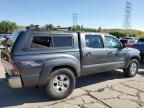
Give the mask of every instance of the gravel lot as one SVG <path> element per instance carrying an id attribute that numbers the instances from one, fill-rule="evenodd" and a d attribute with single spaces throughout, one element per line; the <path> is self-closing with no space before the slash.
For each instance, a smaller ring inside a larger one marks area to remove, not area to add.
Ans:
<path id="1" fill-rule="evenodd" d="M 28 108 L 69 108 L 120 108 L 144 108 L 144 65 L 141 65 L 139 72 L 139 73 L 136 77 L 132 78 L 124 78 L 122 73 L 121 70 L 117 70 L 109 72 L 103 73 L 98 74 L 85 77 L 82 77 L 77 80 L 77 86 L 73 93 L 66 99 L 63 100 L 53 101 L 48 98 L 45 91 L 45 88 L 37 88 L 39 89 L 33 88 L 13 89 L 9 87 L 4 75 L 4 70 L 2 66 L 2 64 L 0 64 L 0 108 L 3 107 L 7 107 Z"/>

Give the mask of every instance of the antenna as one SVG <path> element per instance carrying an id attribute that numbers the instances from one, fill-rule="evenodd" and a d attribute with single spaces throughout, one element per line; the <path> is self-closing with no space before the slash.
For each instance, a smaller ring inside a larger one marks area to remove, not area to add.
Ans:
<path id="1" fill-rule="evenodd" d="M 128 1 L 126 3 L 126 7 L 124 21 L 124 25 L 123 25 L 125 30 L 131 29 L 131 12 L 132 8 L 130 7 L 132 7 L 132 3 Z"/>
<path id="2" fill-rule="evenodd" d="M 73 17 L 72 21 L 73 19 L 73 27 L 76 26 L 77 26 L 77 24 L 78 14 L 77 13 L 73 13 L 72 15 Z"/>

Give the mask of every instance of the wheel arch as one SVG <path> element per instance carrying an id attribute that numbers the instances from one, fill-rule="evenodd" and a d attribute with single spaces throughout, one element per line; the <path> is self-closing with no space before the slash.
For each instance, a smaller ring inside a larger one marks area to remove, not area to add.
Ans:
<path id="1" fill-rule="evenodd" d="M 139 59 L 141 58 L 137 56 L 133 56 L 133 58 L 132 56 L 130 60 L 134 59 L 138 60 L 139 63 L 141 59 Z"/>
<path id="2" fill-rule="evenodd" d="M 68 59 L 64 58 L 65 59 L 55 59 L 49 60 L 45 62 L 40 76 L 39 83 L 38 85 L 41 86 L 46 84 L 48 80 L 50 73 L 57 69 L 63 68 L 67 68 L 73 71 L 74 75 L 77 77 L 79 77 L 81 74 L 81 66 L 79 60 Z"/>
<path id="3" fill-rule="evenodd" d="M 56 70 L 59 69 L 66 68 L 71 70 L 75 76 L 76 77 L 80 76 L 79 75 L 74 67 L 73 67 L 69 65 L 60 65 L 62 66 L 57 66 L 53 67 L 51 72 L 49 73 L 51 73 Z"/>
<path id="4" fill-rule="evenodd" d="M 126 66 L 125 64 L 124 68 L 127 68 L 129 65 L 131 61 L 131 60 L 135 59 L 138 60 L 138 64 L 140 62 L 141 58 L 138 56 L 130 56 L 128 60 L 127 58 L 128 62 L 126 62 Z"/>

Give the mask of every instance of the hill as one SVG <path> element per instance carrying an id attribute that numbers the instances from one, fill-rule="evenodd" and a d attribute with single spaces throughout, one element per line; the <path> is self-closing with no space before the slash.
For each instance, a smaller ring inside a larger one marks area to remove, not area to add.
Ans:
<path id="1" fill-rule="evenodd" d="M 110 33 L 116 34 L 116 33 L 129 34 L 127 35 L 131 36 L 144 37 L 144 31 L 143 31 L 132 29 L 126 31 L 125 29 L 102 29 L 101 32 Z"/>

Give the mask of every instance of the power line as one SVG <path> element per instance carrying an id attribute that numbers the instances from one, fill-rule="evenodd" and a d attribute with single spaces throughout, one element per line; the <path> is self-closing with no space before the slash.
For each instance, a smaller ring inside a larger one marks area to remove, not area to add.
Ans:
<path id="1" fill-rule="evenodd" d="M 126 7 L 124 21 L 124 26 L 123 24 L 124 28 L 124 29 L 128 30 L 126 29 L 131 29 L 131 12 L 132 8 L 130 7 L 132 7 L 132 3 L 128 1 L 126 3 Z"/>

